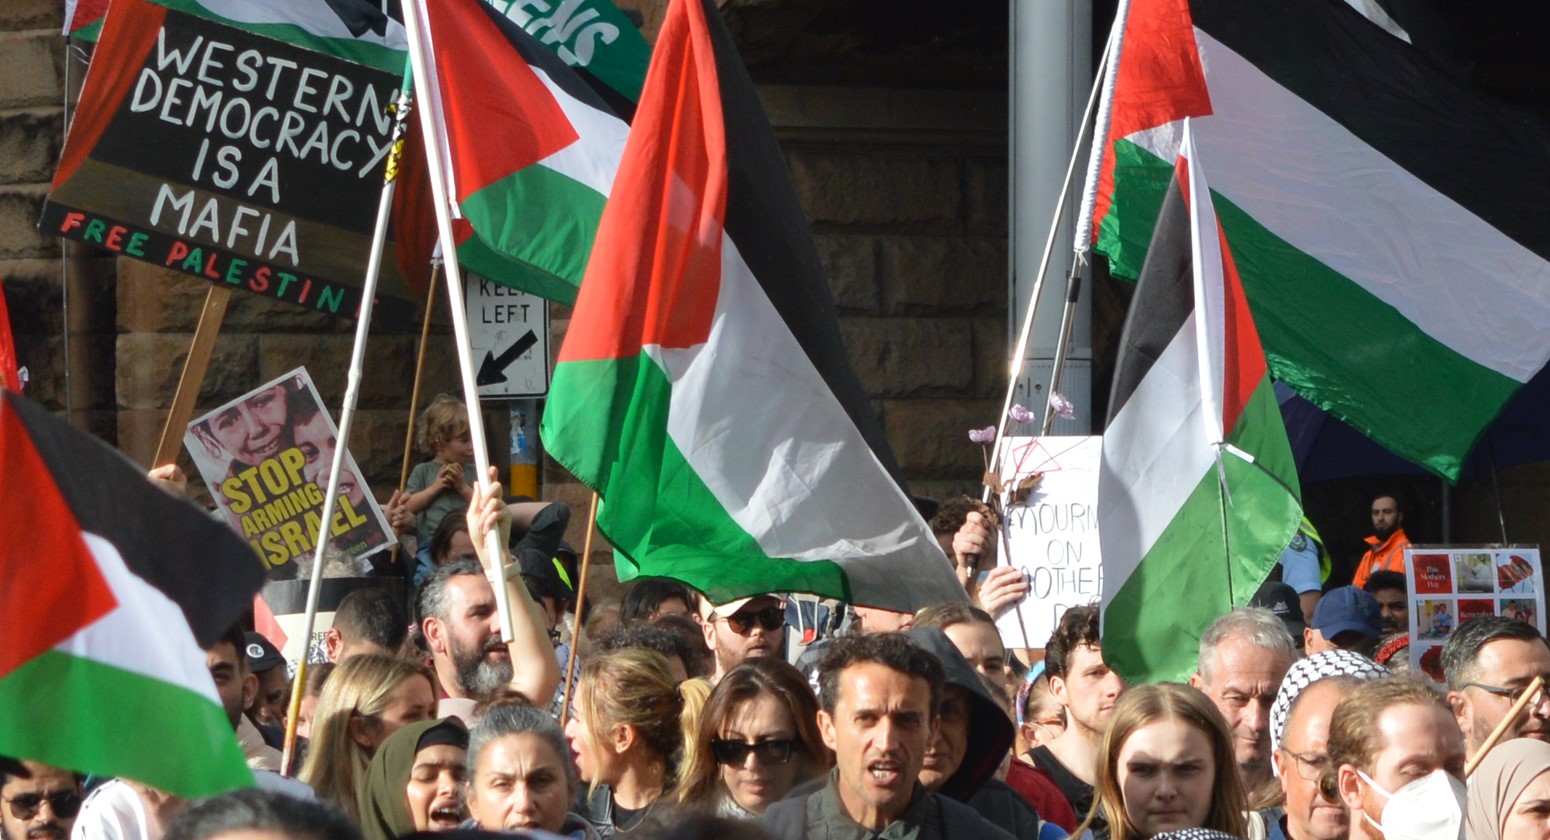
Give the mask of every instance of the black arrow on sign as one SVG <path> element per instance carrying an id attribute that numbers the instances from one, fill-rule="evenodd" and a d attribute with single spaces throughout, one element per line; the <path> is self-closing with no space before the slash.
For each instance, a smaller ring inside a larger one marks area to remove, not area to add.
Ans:
<path id="1" fill-rule="evenodd" d="M 537 343 L 536 334 L 530 329 L 512 345 L 497 356 L 491 351 L 487 351 L 476 378 L 476 385 L 483 386 L 499 384 L 508 381 L 503 371 L 519 357 Z"/>

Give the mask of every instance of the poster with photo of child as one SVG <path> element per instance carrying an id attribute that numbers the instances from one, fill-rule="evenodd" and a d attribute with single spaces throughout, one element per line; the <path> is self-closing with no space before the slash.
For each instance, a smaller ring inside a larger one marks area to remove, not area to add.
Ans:
<path id="1" fill-rule="evenodd" d="M 1538 546 L 1526 545 L 1496 546 L 1456 546 L 1412 545 L 1404 551 L 1411 609 L 1409 613 L 1410 661 L 1413 669 L 1424 671 L 1432 679 L 1441 683 L 1440 652 L 1444 640 L 1461 624 L 1482 615 L 1497 615 L 1518 619 L 1534 625 L 1541 634 L 1545 634 L 1543 577 Z"/>
<path id="2" fill-rule="evenodd" d="M 184 440 L 222 515 L 247 539 L 264 562 L 271 581 L 297 577 L 297 559 L 310 559 L 316 548 L 326 487 L 337 442 L 337 430 L 305 369 L 299 367 L 194 420 L 188 426 Z M 330 547 L 346 557 L 361 558 L 390 547 L 389 526 L 352 456 L 346 451 L 330 531 Z"/>

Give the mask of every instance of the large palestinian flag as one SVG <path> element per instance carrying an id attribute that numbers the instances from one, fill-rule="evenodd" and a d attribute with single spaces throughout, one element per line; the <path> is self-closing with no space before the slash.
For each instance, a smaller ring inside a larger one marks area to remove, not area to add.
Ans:
<path id="1" fill-rule="evenodd" d="M 421 20 L 428 78 L 420 80 L 418 106 L 428 110 L 439 127 L 453 215 L 466 221 L 459 229 L 458 249 L 461 266 L 495 281 L 565 303 L 573 303 L 628 132 L 628 103 L 612 102 L 522 28 L 480 0 L 417 0 L 412 6 Z"/>
<path id="2" fill-rule="evenodd" d="M 252 777 L 206 667 L 204 651 L 244 612 L 264 579 L 260 561 L 234 532 L 189 504 L 154 488 L 137 468 L 94 438 L 56 420 L 34 403 L 12 392 L 0 395 L 0 529 L 0 614 L 5 617 L 5 641 L 0 646 L 0 753 L 86 773 L 126 777 L 184 797 L 202 797 L 253 784 Z"/>
<path id="3" fill-rule="evenodd" d="M 602 496 L 597 525 L 620 552 L 621 579 L 640 574 L 673 576 L 707 592 L 716 601 L 771 591 L 811 592 L 902 611 L 965 597 L 945 558 L 902 487 L 889 448 L 842 345 L 830 292 L 780 150 L 736 50 L 709 0 L 673 0 L 659 36 L 640 105 L 559 359 L 542 429 L 548 452 Z"/>
<path id="4" fill-rule="evenodd" d="M 1536 119 L 1491 102 L 1338 0 L 1133 0 L 1123 27 L 1107 100 L 1109 114 L 1094 217 L 1096 245 L 1119 276 L 1134 277 L 1140 269 L 1169 179 L 1184 117 L 1195 118 L 1195 143 L 1212 167 L 1212 186 L 1274 376 L 1398 454 L 1450 478 L 1509 396 L 1550 358 L 1550 229 L 1543 224 L 1545 195 L 1550 195 L 1550 132 Z"/>
<path id="5" fill-rule="evenodd" d="M 1100 537 L 1104 570 L 1103 645 L 1106 660 L 1132 683 L 1183 679 L 1194 669 L 1199 636 L 1216 617 L 1250 600 L 1294 535 L 1302 517 L 1294 465 L 1255 325 L 1240 285 L 1235 246 L 1217 222 L 1204 170 L 1212 161 L 1189 147 L 1187 127 L 1174 178 L 1169 184 L 1123 334 L 1103 444 L 1099 480 Z"/>

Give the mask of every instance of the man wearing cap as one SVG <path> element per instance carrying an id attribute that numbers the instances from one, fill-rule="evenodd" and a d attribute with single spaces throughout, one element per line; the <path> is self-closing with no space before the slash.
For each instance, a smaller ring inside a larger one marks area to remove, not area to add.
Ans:
<path id="1" fill-rule="evenodd" d="M 272 739 L 274 732 L 279 731 L 282 741 L 288 691 L 290 685 L 285 661 L 280 652 L 268 639 L 259 633 L 248 631 L 246 635 L 246 654 L 250 672 L 257 678 L 257 691 L 243 711 L 264 735 L 265 742 L 276 747 Z"/>
<path id="2" fill-rule="evenodd" d="M 716 665 L 711 681 L 716 683 L 730 670 L 746 659 L 766 656 L 781 657 L 784 651 L 785 621 L 785 600 L 778 595 L 766 594 L 738 599 L 715 606 L 707 599 L 702 599 L 700 612 L 706 646 L 714 653 Z"/>
<path id="3" fill-rule="evenodd" d="M 1276 581 L 1265 581 L 1250 601 L 1249 606 L 1267 609 L 1283 622 L 1289 634 L 1295 643 L 1299 656 L 1303 653 L 1306 627 L 1299 594 L 1291 585 Z"/>
<path id="4" fill-rule="evenodd" d="M 1371 647 L 1382 633 L 1380 612 L 1377 600 L 1369 593 L 1352 585 L 1333 589 L 1322 598 L 1315 609 L 1312 623 L 1304 632 L 1305 648 L 1309 655 L 1337 649 L 1351 650 Z"/>

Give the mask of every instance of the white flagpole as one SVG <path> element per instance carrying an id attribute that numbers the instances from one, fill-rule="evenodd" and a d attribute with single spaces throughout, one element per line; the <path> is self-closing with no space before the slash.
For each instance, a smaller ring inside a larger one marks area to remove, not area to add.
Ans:
<path id="1" fill-rule="evenodd" d="M 462 275 L 457 257 L 444 169 L 444 152 L 433 107 L 421 107 L 418 112 L 426 149 L 438 228 L 446 271 L 446 283 L 471 439 L 473 443 L 477 480 L 488 491 L 489 456 L 479 403 L 475 372 L 471 355 Z M 418 0 L 402 5 L 413 77 L 419 81 L 422 98 L 428 106 L 437 94 L 435 70 L 426 63 L 424 20 L 419 16 L 424 12 Z M 504 550 L 497 530 L 493 528 L 486 538 L 486 548 L 495 576 L 493 583 L 502 641 L 512 642 L 511 613 L 505 575 Z"/>
<path id="2" fill-rule="evenodd" d="M 348 449 L 348 442 L 357 403 L 365 350 L 390 220 L 402 143 L 412 99 L 412 81 L 406 76 L 398 94 L 391 150 L 388 158 L 370 252 L 366 266 L 344 398 L 339 417 L 337 442 L 333 454 L 322 510 L 304 616 L 303 653 L 297 667 L 282 761 L 282 770 L 288 770 L 294 753 L 295 725 L 306 674 L 306 662 L 314 630 L 327 549 L 339 491 L 339 481 Z"/>
<path id="3" fill-rule="evenodd" d="M 1027 351 L 1045 276 L 1047 272 L 1060 222 L 1065 209 L 1075 168 L 1083 146 L 1082 135 L 1093 114 L 1094 107 L 1104 83 L 1101 72 L 1092 88 L 1069 160 L 1062 187 L 1047 238 L 1017 343 L 1009 365 L 1009 384 L 997 425 L 997 431 L 990 458 L 989 473 L 1000 475 L 1003 444 L 1008 418 Z M 1100 59 L 1100 68 L 1108 65 L 1114 40 L 1111 36 Z M 987 483 L 982 490 L 982 502 L 988 502 L 992 488 Z M 1048 411 L 1047 405 L 1041 410 Z"/>

